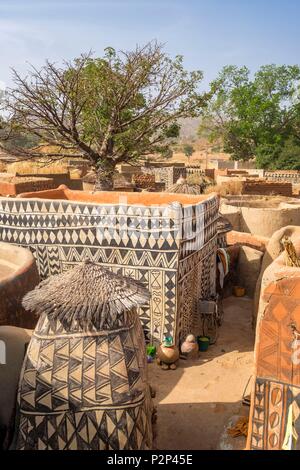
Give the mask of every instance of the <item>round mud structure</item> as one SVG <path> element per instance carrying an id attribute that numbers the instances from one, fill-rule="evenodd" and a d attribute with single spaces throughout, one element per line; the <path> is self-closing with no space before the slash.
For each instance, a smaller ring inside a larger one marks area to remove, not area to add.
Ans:
<path id="1" fill-rule="evenodd" d="M 288 198 L 280 196 L 266 196 L 262 197 L 256 196 L 233 196 L 223 200 L 220 211 L 230 222 L 234 230 L 253 234 L 270 238 L 274 232 L 285 226 L 292 225 L 300 226 L 300 199 L 292 198 Z"/>

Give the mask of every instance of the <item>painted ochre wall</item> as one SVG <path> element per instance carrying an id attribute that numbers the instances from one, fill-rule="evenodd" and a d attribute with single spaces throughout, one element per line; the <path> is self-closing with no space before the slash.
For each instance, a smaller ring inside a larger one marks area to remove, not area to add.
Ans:
<path id="1" fill-rule="evenodd" d="M 285 266 L 285 254 L 283 253 L 267 268 L 269 283 L 265 283 L 261 293 L 259 313 L 256 330 L 254 383 L 252 392 L 247 445 L 247 449 L 258 450 L 282 450 L 288 430 L 288 415 L 292 413 L 294 427 L 299 436 L 300 429 L 300 342 L 296 345 L 294 341 L 299 341 L 300 323 L 300 269 Z M 295 448 L 300 449 L 299 437 Z"/>

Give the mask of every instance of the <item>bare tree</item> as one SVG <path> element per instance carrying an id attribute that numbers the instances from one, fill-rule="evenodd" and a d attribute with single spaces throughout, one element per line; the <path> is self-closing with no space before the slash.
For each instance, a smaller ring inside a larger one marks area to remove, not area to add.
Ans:
<path id="1" fill-rule="evenodd" d="M 27 76 L 23 77 L 13 69 L 14 88 L 8 90 L 4 105 L 9 116 L 7 121 L 6 134 L 2 136 L 2 141 L 11 139 L 15 131 L 37 136 L 43 146 L 47 144 L 52 150 L 45 154 L 39 146 L 28 149 L 21 148 L 16 145 L 10 145 L 12 153 L 21 158 L 37 158 L 60 159 L 71 154 L 83 157 L 90 161 L 97 173 L 97 189 L 112 189 L 112 178 L 116 165 L 122 162 L 136 162 L 144 156 L 159 152 L 163 153 L 168 151 L 170 138 L 178 135 L 179 129 L 177 119 L 197 116 L 206 103 L 209 95 L 199 93 L 198 86 L 202 78 L 202 71 L 188 72 L 184 70 L 182 57 L 178 56 L 172 60 L 163 50 L 163 46 L 155 42 L 151 42 L 142 47 L 137 46 L 134 51 L 117 53 L 113 48 L 107 48 L 103 58 L 93 58 L 91 54 L 85 54 L 71 62 L 64 62 L 62 66 L 48 62 L 39 70 L 32 67 Z"/>

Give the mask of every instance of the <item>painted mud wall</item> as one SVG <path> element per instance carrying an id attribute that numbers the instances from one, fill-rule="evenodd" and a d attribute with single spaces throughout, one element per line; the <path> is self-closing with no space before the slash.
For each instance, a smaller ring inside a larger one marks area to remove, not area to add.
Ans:
<path id="1" fill-rule="evenodd" d="M 151 292 L 150 304 L 138 309 L 147 341 L 160 342 L 166 334 L 178 338 L 192 331 L 198 296 L 204 297 L 215 292 L 215 256 L 217 245 L 217 222 L 219 201 L 217 196 L 213 196 L 194 204 L 184 205 L 177 203 L 161 206 L 130 205 L 119 203 L 112 204 L 89 203 L 67 200 L 52 200 L 33 198 L 0 198 L 0 240 L 30 248 L 36 260 L 41 279 L 61 272 L 73 265 L 87 259 L 103 264 L 113 270 L 141 281 Z"/>
<path id="2" fill-rule="evenodd" d="M 257 321 L 255 351 L 255 376 L 251 399 L 247 448 L 253 450 L 277 450 L 300 449 L 300 443 L 300 335 L 300 268 L 286 267 L 285 262 L 285 256 L 283 252 L 267 269 L 269 282 L 263 284 L 260 300 L 259 315 Z M 298 436 L 297 440 L 291 436 Z"/>
<path id="3" fill-rule="evenodd" d="M 30 251 L 4 243 L 0 243 L 0 325 L 8 325 L 26 328 L 34 328 L 38 317 L 25 311 L 21 304 L 22 298 L 26 293 L 34 288 L 39 282 L 39 277 L 35 261 Z"/>

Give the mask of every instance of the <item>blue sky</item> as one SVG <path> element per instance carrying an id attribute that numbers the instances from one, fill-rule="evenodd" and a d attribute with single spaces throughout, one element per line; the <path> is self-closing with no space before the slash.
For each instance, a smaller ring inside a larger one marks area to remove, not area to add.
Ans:
<path id="1" fill-rule="evenodd" d="M 90 49 L 100 56 L 106 46 L 112 46 L 118 49 L 129 49 L 154 39 L 166 44 L 166 51 L 172 55 L 181 54 L 185 57 L 185 64 L 188 69 L 201 69 L 205 75 L 203 86 L 207 85 L 225 64 L 247 65 L 254 72 L 260 65 L 269 63 L 286 64 L 300 63 L 300 31 L 299 27 L 300 9 L 300 0 L 102 0 L 0 0 L 0 35 L 1 53 L 0 84 L 10 85 L 10 67 L 14 67 L 22 73 L 28 68 L 28 63 L 40 66 L 46 58 L 55 61 L 73 58 Z"/>

